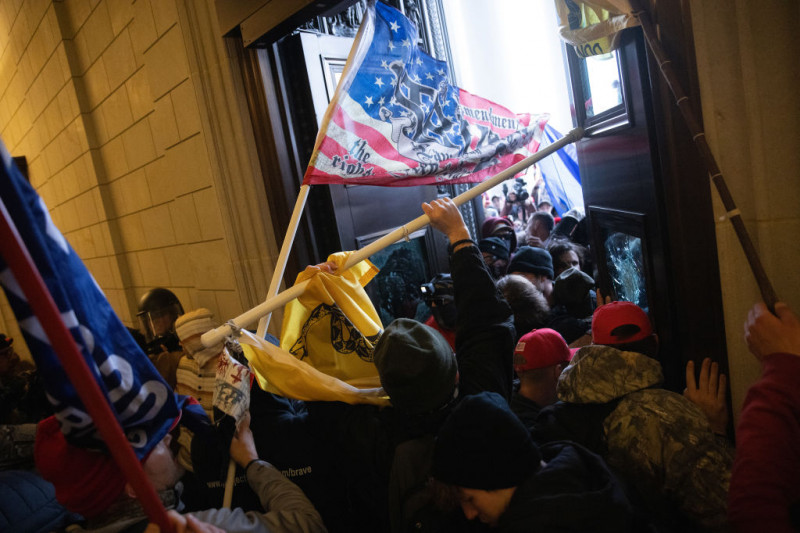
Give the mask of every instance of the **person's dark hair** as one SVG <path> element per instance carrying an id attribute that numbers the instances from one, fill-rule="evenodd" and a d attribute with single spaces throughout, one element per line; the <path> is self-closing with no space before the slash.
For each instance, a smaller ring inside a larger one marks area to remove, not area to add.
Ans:
<path id="1" fill-rule="evenodd" d="M 626 351 L 644 354 L 649 357 L 655 359 L 657 358 L 659 345 L 657 336 L 654 333 L 644 338 L 634 342 L 617 344 L 608 345 L 621 351 Z M 624 328 L 628 326 L 620 326 Z"/>
<path id="2" fill-rule="evenodd" d="M 517 340 L 523 335 L 534 329 L 545 327 L 550 314 L 550 309 L 542 292 L 528 279 L 520 275 L 510 274 L 498 280 L 496 285 L 511 308 L 514 314 L 514 323 L 517 333 Z"/>
<path id="3" fill-rule="evenodd" d="M 561 260 L 562 256 L 570 251 L 575 252 L 582 264 L 583 259 L 576 246 L 574 246 L 571 242 L 563 240 L 553 240 L 548 244 L 546 248 L 550 253 L 553 260 L 553 264 L 554 272 L 562 272 L 572 266 L 565 263 Z"/>
<path id="4" fill-rule="evenodd" d="M 550 213 L 538 211 L 532 215 L 532 222 L 538 220 L 544 225 L 548 232 L 552 232 L 555 225 L 554 217 Z"/>

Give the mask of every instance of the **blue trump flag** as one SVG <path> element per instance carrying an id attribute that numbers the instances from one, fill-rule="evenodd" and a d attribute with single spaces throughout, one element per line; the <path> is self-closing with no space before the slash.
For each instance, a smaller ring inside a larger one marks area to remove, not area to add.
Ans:
<path id="1" fill-rule="evenodd" d="M 576 208 L 584 213 L 584 204 L 579 169 L 576 154 L 575 144 L 570 144 L 558 150 L 554 156 L 546 158 L 539 162 L 546 189 L 552 204 L 558 214 L 563 216 L 569 210 Z M 547 123 L 544 130 L 545 135 L 541 146 L 548 146 L 564 136 Z"/>
<path id="2" fill-rule="evenodd" d="M 105 395 L 137 456 L 141 459 L 165 436 L 179 413 L 175 395 L 131 336 L 80 259 L 54 224 L 43 201 L 15 166 L 4 144 L 0 142 L 2 169 L 0 176 L 0 197 L 60 312 L 62 319 L 76 342 L 94 378 Z M 0 280 L 35 362 L 63 433 L 69 442 L 80 447 L 101 449 L 105 446 L 75 388 L 68 380 L 59 359 L 6 262 L 0 257 Z"/>

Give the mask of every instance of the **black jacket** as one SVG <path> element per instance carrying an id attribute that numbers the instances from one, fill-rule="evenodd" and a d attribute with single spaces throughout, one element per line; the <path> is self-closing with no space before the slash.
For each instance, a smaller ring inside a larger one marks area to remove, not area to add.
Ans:
<path id="1" fill-rule="evenodd" d="M 455 401 L 441 410 L 423 415 L 410 416 L 391 407 L 382 409 L 364 405 L 349 405 L 332 402 L 307 402 L 308 416 L 314 442 L 319 444 L 316 462 L 334 471 L 328 474 L 338 481 L 337 497 L 346 501 L 345 516 L 336 517 L 337 523 L 349 523 L 349 531 L 401 531 L 408 527 L 425 499 L 420 493 L 428 477 L 434 435 L 458 398 L 488 390 L 510 398 L 513 373 L 512 360 L 515 335 L 511 309 L 499 293 L 477 247 L 468 245 L 451 256 L 451 269 L 457 310 L 456 355 L 459 371 L 459 393 Z"/>
<path id="2" fill-rule="evenodd" d="M 551 533 L 622 533 L 635 530 L 636 526 L 633 511 L 619 483 L 600 457 L 577 444 L 562 441 L 550 443 L 539 448 L 546 466 L 531 475 L 517 488 L 506 511 L 500 518 L 496 531 L 500 533 L 528 532 Z"/>

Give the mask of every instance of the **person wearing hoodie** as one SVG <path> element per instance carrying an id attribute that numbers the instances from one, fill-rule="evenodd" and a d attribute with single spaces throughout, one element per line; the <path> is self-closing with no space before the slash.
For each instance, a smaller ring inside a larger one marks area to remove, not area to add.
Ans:
<path id="1" fill-rule="evenodd" d="M 643 508 L 654 521 L 679 531 L 710 531 L 724 529 L 727 518 L 727 496 L 734 450 L 725 435 L 724 380 L 717 381 L 718 368 L 705 361 L 700 372 L 700 386 L 695 385 L 693 364 L 687 370 L 687 390 L 683 396 L 661 388 L 663 377 L 661 366 L 655 358 L 658 342 L 645 312 L 634 304 L 627 302 L 612 302 L 596 309 L 592 323 L 593 344 L 579 349 L 560 377 L 556 392 L 560 401 L 541 410 L 532 430 L 536 442 L 566 439 L 577 441 L 604 457 L 609 466 L 627 483 L 632 502 Z"/>
<path id="2" fill-rule="evenodd" d="M 636 530 L 636 518 L 619 482 L 600 457 L 580 445 L 568 442 L 555 442 L 539 447 L 534 443 L 522 422 L 513 414 L 504 398 L 493 392 L 484 392 L 464 399 L 452 412 L 440 429 L 434 450 L 431 489 L 439 506 L 446 509 L 460 507 L 468 520 L 476 519 L 500 532 L 609 532 L 619 533 Z"/>

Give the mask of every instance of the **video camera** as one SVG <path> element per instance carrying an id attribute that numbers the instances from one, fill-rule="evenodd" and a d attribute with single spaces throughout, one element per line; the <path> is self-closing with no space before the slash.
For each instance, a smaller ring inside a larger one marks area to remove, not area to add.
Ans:
<path id="1" fill-rule="evenodd" d="M 431 312 L 439 326 L 448 330 L 454 330 L 456 325 L 456 308 L 454 298 L 454 288 L 452 279 L 450 274 L 437 274 L 431 281 L 420 286 L 420 293 L 427 305 L 431 308 Z"/>
<path id="2" fill-rule="evenodd" d="M 508 185 L 504 183 L 502 189 L 506 197 L 506 202 L 510 203 L 517 202 L 522 203 L 529 198 L 529 194 L 526 189 L 527 184 L 523 178 L 515 178 L 514 189 L 512 192 L 514 192 L 516 196 L 515 200 L 511 200 L 508 196 L 509 192 Z"/>

